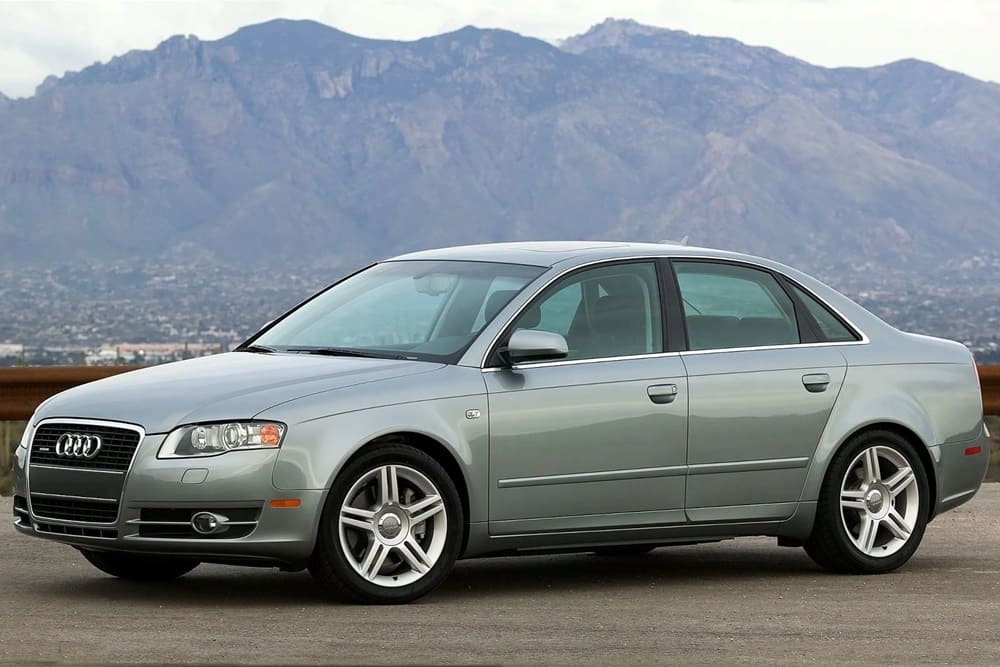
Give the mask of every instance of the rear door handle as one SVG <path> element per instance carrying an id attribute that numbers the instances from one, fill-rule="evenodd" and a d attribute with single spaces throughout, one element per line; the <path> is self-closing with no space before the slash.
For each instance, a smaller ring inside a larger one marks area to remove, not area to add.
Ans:
<path id="1" fill-rule="evenodd" d="M 666 404 L 674 401 L 678 393 L 678 388 L 676 384 L 664 384 L 662 385 L 652 385 L 647 388 L 647 394 L 652 402 L 658 404 Z"/>
<path id="2" fill-rule="evenodd" d="M 829 385 L 830 381 L 830 375 L 826 373 L 814 373 L 812 374 L 806 374 L 802 376 L 802 383 L 809 392 L 817 393 L 825 391 Z"/>

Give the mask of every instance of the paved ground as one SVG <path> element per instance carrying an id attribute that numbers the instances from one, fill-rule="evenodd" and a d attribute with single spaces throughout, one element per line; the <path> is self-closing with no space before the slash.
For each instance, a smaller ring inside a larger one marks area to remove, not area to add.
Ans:
<path id="1" fill-rule="evenodd" d="M 204 566 L 175 583 L 141 586 L 111 579 L 91 568 L 70 548 L 17 535 L 9 525 L 10 499 L 0 500 L 0 662 L 71 662 L 436 663 L 710 662 L 724 664 L 761 661 L 789 663 L 1000 663 L 1000 484 L 990 484 L 973 502 L 932 522 L 918 555 L 900 573 L 876 577 L 843 577 L 819 572 L 800 549 L 777 548 L 770 539 L 744 539 L 713 545 L 661 549 L 636 560 L 609 560 L 587 555 L 495 559 L 461 562 L 443 589 L 415 605 L 386 608 L 342 606 L 325 602 L 315 591 L 307 574 L 284 574 L 276 571 Z"/>

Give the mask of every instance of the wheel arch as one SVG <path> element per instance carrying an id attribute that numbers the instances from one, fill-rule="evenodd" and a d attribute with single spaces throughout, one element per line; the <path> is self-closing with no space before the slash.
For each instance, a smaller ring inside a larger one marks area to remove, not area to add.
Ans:
<path id="1" fill-rule="evenodd" d="M 930 503 L 928 517 L 928 521 L 934 518 L 938 499 L 938 489 L 937 472 L 930 449 L 930 445 L 923 440 L 916 432 L 903 424 L 888 422 L 879 422 L 863 427 L 851 435 L 849 439 L 856 437 L 862 434 L 878 430 L 884 430 L 892 432 L 909 442 L 914 448 L 923 466 L 929 483 L 928 495 Z"/>
<path id="2" fill-rule="evenodd" d="M 937 473 L 929 446 L 914 429 L 902 423 L 889 420 L 882 420 L 868 423 L 860 426 L 843 437 L 826 460 L 820 480 L 825 478 L 834 457 L 839 452 L 850 442 L 856 438 L 866 434 L 878 431 L 886 431 L 894 433 L 911 444 L 916 452 L 925 470 L 929 486 L 928 492 L 929 502 L 928 522 L 934 517 L 937 504 Z"/>

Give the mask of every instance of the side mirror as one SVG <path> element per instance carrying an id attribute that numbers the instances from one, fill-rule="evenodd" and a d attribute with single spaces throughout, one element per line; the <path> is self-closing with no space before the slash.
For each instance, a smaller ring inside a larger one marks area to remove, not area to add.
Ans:
<path id="1" fill-rule="evenodd" d="M 505 356 L 509 363 L 513 365 L 521 362 L 557 359 L 565 358 L 569 351 L 566 339 L 560 334 L 546 331 L 522 329 L 514 332 L 511 336 L 506 347 Z"/>

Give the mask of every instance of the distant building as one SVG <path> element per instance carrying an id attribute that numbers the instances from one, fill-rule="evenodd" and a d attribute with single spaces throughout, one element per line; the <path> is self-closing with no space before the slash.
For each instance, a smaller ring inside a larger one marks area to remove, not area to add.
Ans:
<path id="1" fill-rule="evenodd" d="M 220 353 L 227 350 L 229 346 L 212 343 L 191 343 L 176 342 L 172 343 L 123 343 L 115 345 L 105 345 L 98 349 L 88 351 L 84 358 L 84 363 L 89 366 L 114 365 L 151 365 Z"/>
<path id="2" fill-rule="evenodd" d="M 18 357 L 24 354 L 24 344 L 4 343 L 0 343 L 0 357 Z"/>

